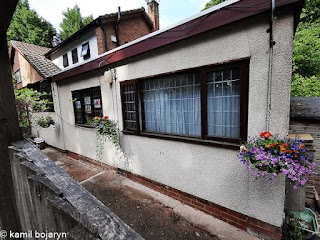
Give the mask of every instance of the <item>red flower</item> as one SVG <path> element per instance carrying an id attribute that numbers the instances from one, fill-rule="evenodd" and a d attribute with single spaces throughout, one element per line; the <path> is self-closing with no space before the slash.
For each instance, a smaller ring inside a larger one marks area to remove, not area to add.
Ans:
<path id="1" fill-rule="evenodd" d="M 273 136 L 270 132 L 263 132 L 260 134 L 260 138 L 264 138 L 267 139 Z"/>
<path id="2" fill-rule="evenodd" d="M 104 116 L 103 119 L 107 120 L 109 117 L 108 116 Z"/>

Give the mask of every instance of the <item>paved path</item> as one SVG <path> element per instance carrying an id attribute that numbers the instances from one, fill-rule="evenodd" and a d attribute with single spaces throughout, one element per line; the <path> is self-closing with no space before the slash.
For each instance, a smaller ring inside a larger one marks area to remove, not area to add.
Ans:
<path id="1" fill-rule="evenodd" d="M 246 240 L 258 239 L 224 222 L 181 203 L 178 201 L 119 175 L 116 171 L 71 158 L 60 152 L 49 147 L 41 151 L 45 153 L 71 176 L 101 201 L 145 239 L 156 240 L 172 240 L 205 239 Z"/>

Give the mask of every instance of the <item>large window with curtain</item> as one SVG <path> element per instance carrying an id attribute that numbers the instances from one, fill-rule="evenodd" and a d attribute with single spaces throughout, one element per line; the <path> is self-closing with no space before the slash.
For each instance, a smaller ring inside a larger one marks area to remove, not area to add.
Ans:
<path id="1" fill-rule="evenodd" d="M 190 69 L 176 73 L 162 75 L 149 78 L 126 81 L 121 82 L 122 103 L 124 124 L 124 131 L 142 135 L 150 135 L 184 139 L 189 139 L 205 141 L 209 142 L 213 140 L 227 142 L 238 143 L 242 140 L 245 140 L 247 131 L 248 71 L 249 64 L 248 60 L 243 60 L 231 64 L 227 64 Z"/>

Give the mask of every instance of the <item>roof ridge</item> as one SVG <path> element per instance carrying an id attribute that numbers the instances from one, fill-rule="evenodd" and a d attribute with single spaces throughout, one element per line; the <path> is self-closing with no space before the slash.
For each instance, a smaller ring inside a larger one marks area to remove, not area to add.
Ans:
<path id="1" fill-rule="evenodd" d="M 19 44 L 33 46 L 39 48 L 49 49 L 48 50 L 48 51 L 52 49 L 50 47 L 46 47 L 30 43 L 28 43 L 20 41 L 14 40 L 9 41 L 13 43 L 13 44 L 17 43 L 15 44 Z M 16 47 L 20 47 L 16 45 L 15 45 Z"/>
<path id="2" fill-rule="evenodd" d="M 139 8 L 133 9 L 122 11 L 119 12 L 121 13 L 128 13 L 138 11 L 145 11 L 145 8 L 143 7 Z M 116 15 L 118 12 L 110 12 L 112 13 L 103 14 L 105 15 L 101 15 L 98 17 L 103 17 L 110 16 L 114 14 Z"/>

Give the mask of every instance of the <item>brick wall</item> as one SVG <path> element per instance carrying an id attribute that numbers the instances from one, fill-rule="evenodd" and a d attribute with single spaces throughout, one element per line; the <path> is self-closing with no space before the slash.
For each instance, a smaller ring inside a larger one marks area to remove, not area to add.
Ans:
<path id="1" fill-rule="evenodd" d="M 206 200 L 181 191 L 152 180 L 143 177 L 126 171 L 117 169 L 117 170 L 122 172 L 123 174 L 130 179 L 157 191 L 161 193 L 169 196 L 205 213 L 224 221 L 240 229 L 247 231 L 252 234 L 256 236 L 260 237 L 264 239 L 269 239 L 278 240 L 282 239 L 282 228 L 276 227 L 264 222 L 218 205 Z M 115 168 L 105 164 L 97 161 L 72 152 L 68 152 L 68 156 L 74 159 L 79 159 L 110 169 L 110 168 L 115 169 Z"/>
<path id="2" fill-rule="evenodd" d="M 129 18 L 125 18 L 121 19 L 119 26 L 119 32 L 120 46 L 126 43 L 134 40 L 148 34 L 152 32 L 150 26 L 142 16 L 137 15 Z M 116 36 L 115 27 L 115 21 L 110 23 L 104 23 L 106 33 L 106 37 L 107 47 L 109 51 L 117 47 L 116 43 L 111 41 L 111 35 Z M 98 48 L 98 53 L 101 54 L 105 52 L 105 49 L 102 29 L 100 27 L 96 28 L 96 32 Z"/>

